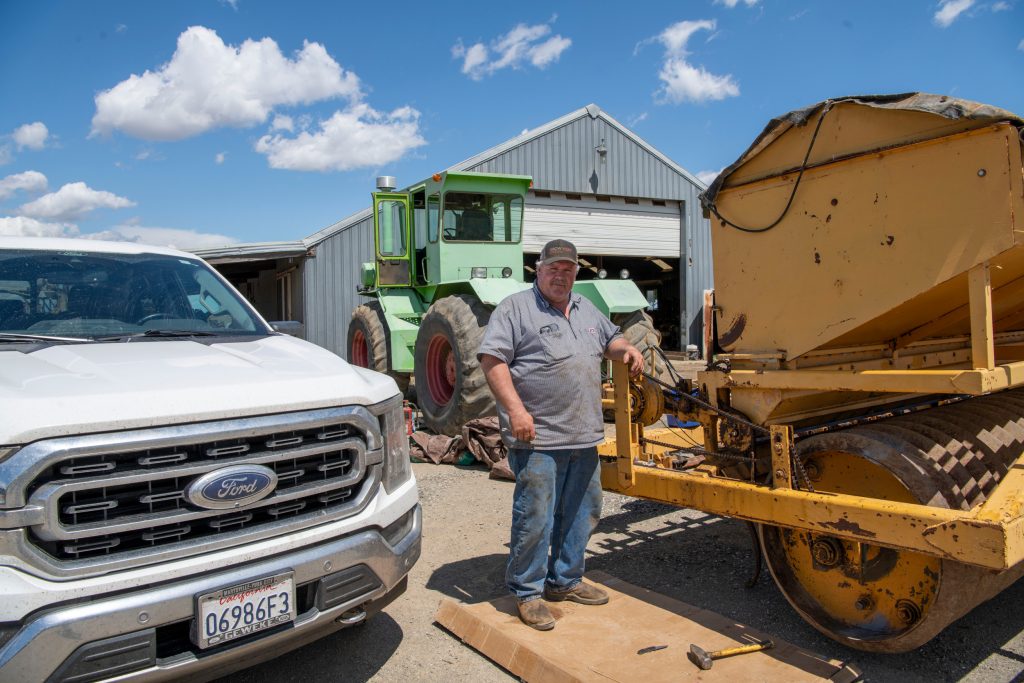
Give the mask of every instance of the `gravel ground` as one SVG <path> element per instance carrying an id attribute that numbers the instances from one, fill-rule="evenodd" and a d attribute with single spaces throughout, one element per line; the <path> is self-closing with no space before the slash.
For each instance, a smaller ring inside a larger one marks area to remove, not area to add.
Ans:
<path id="1" fill-rule="evenodd" d="M 856 664 L 870 681 L 926 682 L 941 681 L 1024 681 L 1024 616 L 1017 605 L 1024 604 L 1024 581 L 1019 582 L 995 599 L 975 609 L 921 649 L 905 655 L 871 655 L 845 648 L 822 636 L 798 617 L 775 587 L 765 570 L 753 588 L 744 587 L 754 568 L 747 525 L 740 522 L 606 492 L 602 521 L 589 546 L 588 569 L 598 569 L 635 584 L 716 612 L 820 654 Z M 338 633 L 266 664 L 222 679 L 221 683 L 266 683 L 334 681 L 385 681 L 506 682 L 516 679 L 433 623 L 436 606 L 445 596 L 473 603 L 502 595 L 512 491 L 511 482 L 490 480 L 485 469 L 414 464 L 424 510 L 423 555 L 411 573 L 408 592 L 366 625 Z"/>

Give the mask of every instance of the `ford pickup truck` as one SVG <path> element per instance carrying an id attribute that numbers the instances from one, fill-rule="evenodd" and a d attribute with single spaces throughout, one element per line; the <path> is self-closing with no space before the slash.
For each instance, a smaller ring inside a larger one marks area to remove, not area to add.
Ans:
<path id="1" fill-rule="evenodd" d="M 409 459 L 401 397 L 392 378 L 350 364 L 318 346 L 275 332 L 223 278 L 198 257 L 170 249 L 78 239 L 0 238 L 0 681 L 47 682 L 202 680 L 255 664 L 344 627 L 359 624 L 401 594 L 420 552 L 421 512 Z"/>

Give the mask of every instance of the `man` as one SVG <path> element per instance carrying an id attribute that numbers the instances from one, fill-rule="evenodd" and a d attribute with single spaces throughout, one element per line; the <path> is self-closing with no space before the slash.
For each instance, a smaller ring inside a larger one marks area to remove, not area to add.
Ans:
<path id="1" fill-rule="evenodd" d="M 510 553 L 505 582 L 517 598 L 519 616 L 524 623 L 538 630 L 551 630 L 556 623 L 544 601 L 570 601 L 591 605 L 607 604 L 608 595 L 594 585 L 583 583 L 585 547 L 600 518 L 602 489 L 596 446 L 605 439 L 601 405 L 600 367 L 603 358 L 625 361 L 633 374 L 640 374 L 644 363 L 641 353 L 623 338 L 617 326 L 572 289 L 578 269 L 576 247 L 566 240 L 553 240 L 544 246 L 537 264 L 537 278 L 532 289 L 509 296 L 494 309 L 477 355 L 497 402 L 502 437 L 509 449 L 509 464 L 516 477 L 513 505 Z"/>

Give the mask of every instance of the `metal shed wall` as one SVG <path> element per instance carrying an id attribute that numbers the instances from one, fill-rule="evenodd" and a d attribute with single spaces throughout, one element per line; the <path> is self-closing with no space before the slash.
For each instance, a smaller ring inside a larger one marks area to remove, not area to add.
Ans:
<path id="1" fill-rule="evenodd" d="M 698 196 L 704 188 L 699 182 L 592 104 L 585 108 L 511 140 L 450 168 L 456 170 L 531 175 L 534 179 L 534 189 L 585 195 L 591 200 L 597 195 L 679 201 L 679 255 L 686 272 L 680 276 L 681 297 L 680 328 L 689 331 L 689 343 L 701 344 L 701 322 L 704 290 L 712 287 L 712 260 L 708 220 L 702 218 Z M 304 275 L 306 302 L 306 335 L 308 339 L 345 357 L 349 319 L 353 308 L 366 300 L 355 291 L 361 262 L 373 260 L 372 217 L 367 209 L 311 236 L 303 242 L 316 250 L 314 257 L 307 260 Z M 531 203 L 541 204 L 535 196 L 528 199 L 526 224 Z M 579 200 L 566 200 L 565 206 L 579 205 Z"/>
<path id="2" fill-rule="evenodd" d="M 532 175 L 535 189 L 565 192 L 679 200 L 685 199 L 686 188 L 693 184 L 667 164 L 603 118 L 596 118 L 586 115 L 489 159 L 483 160 L 465 168 L 470 171 Z M 606 151 L 602 155 L 596 150 L 603 140 Z"/>
<path id="3" fill-rule="evenodd" d="M 304 285 L 306 308 L 306 339 L 347 358 L 347 334 L 352 312 L 356 306 L 368 300 L 356 292 L 362 262 L 374 261 L 374 249 L 372 216 L 367 209 L 365 217 L 317 242 L 313 242 L 315 236 L 306 241 L 314 243 L 315 255 L 305 260 Z"/>

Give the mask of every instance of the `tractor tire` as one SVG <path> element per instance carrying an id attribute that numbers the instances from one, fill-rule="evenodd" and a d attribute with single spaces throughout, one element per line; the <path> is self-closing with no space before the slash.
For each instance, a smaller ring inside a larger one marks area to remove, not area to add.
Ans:
<path id="1" fill-rule="evenodd" d="M 644 358 L 646 373 L 669 385 L 674 385 L 675 381 L 665 358 L 660 352 L 661 335 L 654 326 L 651 316 L 641 309 L 631 313 L 613 314 L 612 321 L 619 326 L 625 339 L 640 351 Z"/>
<path id="2" fill-rule="evenodd" d="M 378 303 L 373 303 L 359 305 L 354 309 L 348 330 L 347 349 L 347 357 L 351 364 L 370 369 L 387 374 L 395 380 L 403 397 L 409 392 L 409 374 L 388 372 L 387 337 L 384 325 L 383 311 Z"/>
<path id="3" fill-rule="evenodd" d="M 484 331 L 490 316 L 490 310 L 474 297 L 466 295 L 454 295 L 435 300 L 422 319 L 415 349 L 415 381 L 419 406 L 426 426 L 436 433 L 454 436 L 461 434 L 463 424 L 472 419 L 496 414 L 495 403 L 476 355 L 481 343 Z"/>

